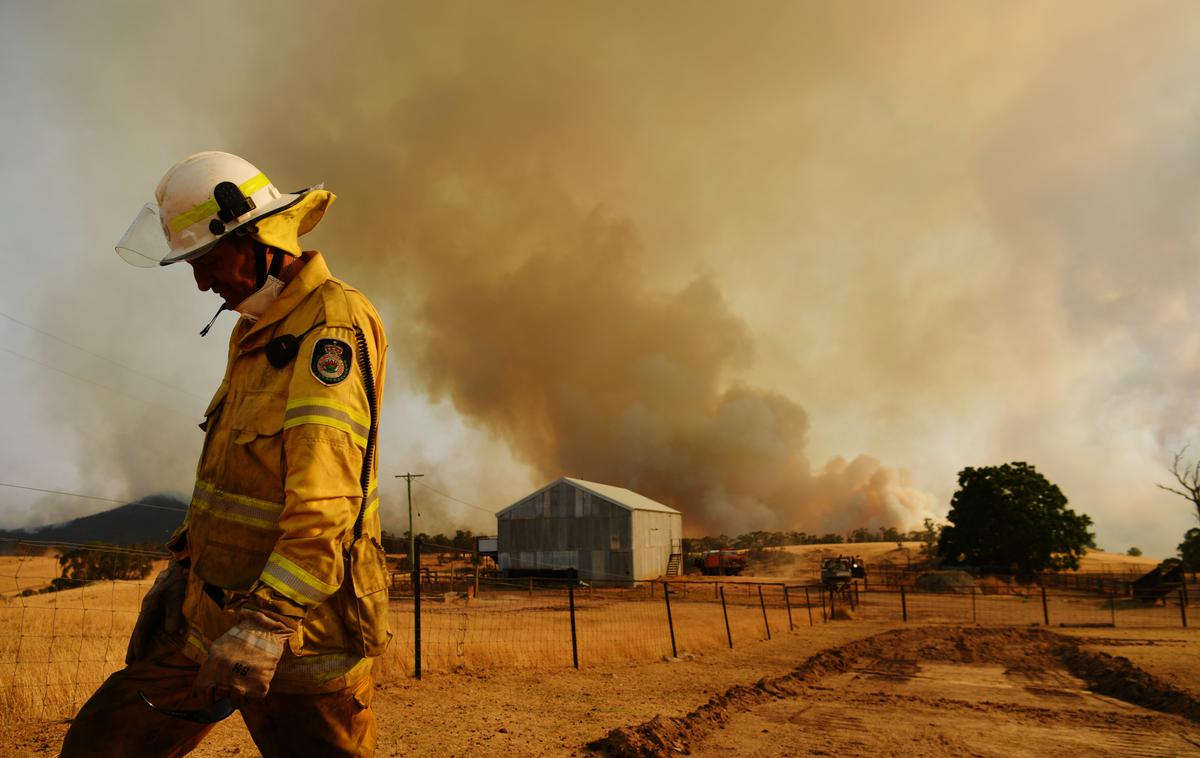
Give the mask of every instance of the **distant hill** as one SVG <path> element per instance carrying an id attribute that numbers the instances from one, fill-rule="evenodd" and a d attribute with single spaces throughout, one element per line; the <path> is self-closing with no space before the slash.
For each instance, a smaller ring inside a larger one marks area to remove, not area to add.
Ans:
<path id="1" fill-rule="evenodd" d="M 163 544 L 183 521 L 187 505 L 185 501 L 173 495 L 157 494 L 100 513 L 35 529 L 0 531 L 0 537 L 8 538 L 4 542 L 14 539 L 47 542 L 85 543 L 98 542 L 126 545 Z"/>

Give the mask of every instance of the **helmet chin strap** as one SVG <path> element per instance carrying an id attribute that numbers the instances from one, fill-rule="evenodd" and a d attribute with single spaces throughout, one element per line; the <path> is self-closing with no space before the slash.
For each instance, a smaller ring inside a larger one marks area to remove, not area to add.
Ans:
<path id="1" fill-rule="evenodd" d="M 278 278 L 281 269 L 284 256 L 280 251 L 275 251 L 269 266 L 266 261 L 270 247 L 254 239 L 252 243 L 254 249 L 256 270 L 256 291 L 261 290 L 269 277 Z M 200 333 L 201 337 L 205 337 L 221 313 L 230 309 L 223 302 L 212 318 Z"/>
<path id="2" fill-rule="evenodd" d="M 270 247 L 254 239 L 252 243 L 255 251 L 256 265 L 256 291 L 266 283 L 268 276 L 278 278 L 281 269 L 284 256 L 279 251 L 275 251 L 268 270 L 266 259 Z"/>
<path id="3" fill-rule="evenodd" d="M 199 335 L 202 337 L 206 336 L 217 319 L 222 312 L 228 309 L 226 305 L 223 302 L 212 318 L 204 328 L 200 331 Z"/>

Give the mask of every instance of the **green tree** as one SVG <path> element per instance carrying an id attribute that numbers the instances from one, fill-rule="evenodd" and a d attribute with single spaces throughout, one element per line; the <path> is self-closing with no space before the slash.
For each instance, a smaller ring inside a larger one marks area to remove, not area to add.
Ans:
<path id="1" fill-rule="evenodd" d="M 1200 528 L 1191 528 L 1185 534 L 1184 540 L 1177 548 L 1185 571 L 1194 572 L 1200 572 Z"/>
<path id="2" fill-rule="evenodd" d="M 958 489 L 953 496 L 948 520 L 939 537 L 938 553 L 946 562 L 985 567 L 1005 567 L 1027 574 L 1049 569 L 1077 568 L 1086 547 L 1094 547 L 1094 534 L 1089 531 L 1091 519 L 1068 508 L 1062 491 L 1027 463 L 1014 462 L 998 466 L 962 469 L 958 477 Z"/>
<path id="3" fill-rule="evenodd" d="M 1138 557 L 1142 556 L 1142 552 L 1139 547 L 1134 546 L 1129 548 L 1126 555 L 1133 557 Z"/>
<path id="4" fill-rule="evenodd" d="M 923 530 L 920 532 L 916 532 L 917 538 L 921 543 L 921 555 L 928 560 L 932 560 L 937 557 L 938 551 L 938 546 L 941 533 L 944 527 L 938 524 L 931 518 L 926 517 L 923 522 Z"/>

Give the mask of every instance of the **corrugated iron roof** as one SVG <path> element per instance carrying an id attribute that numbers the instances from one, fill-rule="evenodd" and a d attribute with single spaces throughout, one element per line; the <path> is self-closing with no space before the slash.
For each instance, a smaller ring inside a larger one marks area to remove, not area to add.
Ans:
<path id="1" fill-rule="evenodd" d="M 650 511 L 677 514 L 681 512 L 628 489 L 569 477 L 562 477 L 521 498 L 511 505 L 497 512 L 498 517 L 530 498 L 536 496 L 558 484 L 564 482 L 632 511 Z"/>

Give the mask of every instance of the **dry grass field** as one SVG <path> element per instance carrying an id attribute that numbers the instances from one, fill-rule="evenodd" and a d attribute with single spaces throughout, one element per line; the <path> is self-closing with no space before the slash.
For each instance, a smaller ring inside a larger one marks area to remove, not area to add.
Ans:
<path id="1" fill-rule="evenodd" d="M 929 628 L 933 639 L 962 625 L 1039 626 L 1048 611 L 1052 628 L 1084 638 L 1088 649 L 1129 657 L 1161 681 L 1192 693 L 1200 676 L 1200 645 L 1195 631 L 1181 629 L 1178 604 L 1153 606 L 1101 597 L 1052 592 L 1043 608 L 1040 592 L 905 595 L 909 624 L 901 624 L 901 599 L 897 592 L 863 592 L 852 610 L 842 598 L 835 618 L 827 618 L 816 594 L 794 587 L 808 576 L 757 586 L 753 577 L 692 579 L 672 584 L 671 609 L 676 651 L 673 657 L 662 586 L 633 590 L 579 589 L 575 598 L 579 671 L 573 670 L 569 611 L 565 590 L 486 589 L 472 599 L 455 592 L 425 597 L 422 609 L 423 682 L 413 680 L 413 614 L 410 600 L 394 601 L 392 622 L 398 636 L 376 667 L 382 755 L 507 754 L 575 754 L 616 727 L 635 727 L 658 714 L 685 714 L 727 688 L 785 674 L 808 656 L 893 628 Z M 140 600 L 151 581 L 103 582 L 61 592 L 21 595 L 47 585 L 58 572 L 54 558 L 0 558 L 0 754 L 54 754 L 66 720 L 107 674 L 119 667 Z M 976 680 L 978 694 L 1011 682 L 992 673 L 964 672 L 927 661 L 913 686 L 928 688 L 938 676 Z M 237 719 L 229 719 L 197 755 L 254 754 Z M 789 719 L 791 704 L 760 714 L 748 706 L 745 724 L 770 730 L 770 720 Z M 1012 709 L 1036 709 L 1037 683 L 1013 695 Z M 698 755 L 726 750 L 706 732 L 689 743 Z M 905 754 L 899 741 L 870 743 L 877 754 Z M 906 693 L 867 689 L 866 698 L 898 698 Z M 833 741 L 841 754 L 857 754 L 853 743 Z M 950 696 L 934 687 L 920 697 L 937 699 Z M 1076 696 L 1087 698 L 1086 687 L 1071 679 Z M 821 545 L 805 552 L 819 565 Z M 824 750 L 823 745 L 804 743 L 806 750 Z M 785 602 L 783 584 L 793 584 Z"/>
<path id="2" fill-rule="evenodd" d="M 799 569 L 803 572 L 815 575 L 823 558 L 841 555 L 851 555 L 861 557 L 866 564 L 889 564 L 901 567 L 920 562 L 922 543 L 918 542 L 879 542 L 871 543 L 827 544 L 786 546 L 780 549 L 797 558 Z M 1143 574 L 1158 565 L 1160 559 L 1143 556 L 1136 557 L 1097 550 L 1090 550 L 1081 558 L 1079 571 L 1089 573 L 1093 572 Z"/>
<path id="3" fill-rule="evenodd" d="M 595 742 L 614 732 L 630 733 L 649 723 L 652 731 L 677 724 L 663 750 L 649 750 L 642 755 L 668 755 L 677 747 L 693 754 L 832 755 L 1174 756 L 1192 754 L 1200 747 L 1197 719 L 1122 700 L 1117 694 L 1098 694 L 1085 679 L 1023 637 L 1024 629 L 1001 632 L 995 641 L 962 642 L 961 626 L 905 626 L 857 620 L 815 625 L 722 649 L 664 658 L 591 664 L 578 671 L 564 667 L 503 668 L 468 673 L 428 672 L 422 681 L 404 678 L 381 681 L 375 696 L 380 756 L 509 755 L 593 755 Z M 1117 653 L 1184 695 L 1200 699 L 1200 632 L 1193 630 L 1107 630 L 1072 630 L 1085 651 Z M 61 721 L 41 720 L 0 726 L 0 742 L 6 755 L 54 755 L 67 725 Z M 220 724 L 194 755 L 207 757 L 257 754 L 245 729 L 236 716 Z M 870 637 L 899 630 L 917 635 L 900 644 L 871 642 Z M 720 710 L 708 724 L 689 724 L 688 717 L 715 702 Z M 793 686 L 783 681 L 816 657 L 816 672 Z M 632 755 L 609 745 L 611 755 Z"/>
<path id="4" fill-rule="evenodd" d="M 57 558 L 53 556 L 0 556 L 0 597 L 11 597 L 30 589 L 35 590 L 47 587 L 53 579 L 59 576 L 60 570 Z"/>

